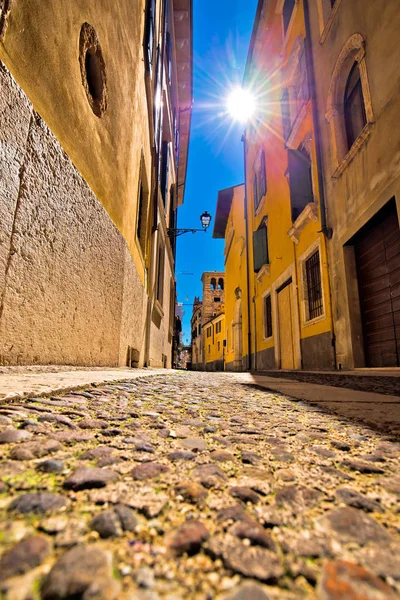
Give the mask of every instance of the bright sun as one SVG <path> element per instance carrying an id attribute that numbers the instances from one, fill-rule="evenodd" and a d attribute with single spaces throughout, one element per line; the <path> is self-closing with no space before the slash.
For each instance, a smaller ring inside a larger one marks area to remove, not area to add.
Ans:
<path id="1" fill-rule="evenodd" d="M 252 117 L 256 108 L 255 98 L 248 90 L 238 87 L 233 90 L 228 97 L 227 102 L 227 109 L 232 118 L 237 121 L 244 123 Z"/>

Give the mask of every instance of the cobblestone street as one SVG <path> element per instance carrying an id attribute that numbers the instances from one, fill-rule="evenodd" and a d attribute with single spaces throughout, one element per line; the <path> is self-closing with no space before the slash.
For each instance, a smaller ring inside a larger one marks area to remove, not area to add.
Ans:
<path id="1" fill-rule="evenodd" d="M 388 600 L 400 597 L 400 509 L 399 440 L 309 405 L 245 384 L 237 375 L 182 372 L 136 378 L 128 382 L 98 384 L 56 396 L 20 399 L 0 403 L 0 547 L 0 597 L 9 600 L 69 599 L 100 600 L 169 600 L 188 599 L 265 600 L 269 599 Z"/>

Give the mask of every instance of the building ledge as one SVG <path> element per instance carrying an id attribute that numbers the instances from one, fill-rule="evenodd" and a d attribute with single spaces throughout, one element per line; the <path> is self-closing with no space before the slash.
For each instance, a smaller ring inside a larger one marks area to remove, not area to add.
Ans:
<path id="1" fill-rule="evenodd" d="M 339 178 L 341 175 L 352 161 L 356 155 L 371 135 L 374 123 L 372 122 L 368 122 L 363 129 L 358 137 L 355 141 L 350 149 L 334 172 L 331 178 Z"/>
<path id="2" fill-rule="evenodd" d="M 268 263 L 269 264 L 264 264 L 260 270 L 256 275 L 256 277 L 259 283 L 261 283 L 262 280 L 265 275 L 270 276 L 270 264 Z"/>
<path id="3" fill-rule="evenodd" d="M 297 244 L 299 241 L 300 232 L 302 231 L 308 222 L 312 221 L 317 222 L 318 218 L 318 205 L 314 202 L 310 202 L 306 206 L 297 218 L 293 225 L 288 232 L 289 237 Z"/>

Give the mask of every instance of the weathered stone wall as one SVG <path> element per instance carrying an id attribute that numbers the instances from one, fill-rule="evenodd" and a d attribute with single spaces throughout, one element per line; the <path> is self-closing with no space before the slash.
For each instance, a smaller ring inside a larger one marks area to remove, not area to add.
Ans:
<path id="1" fill-rule="evenodd" d="M 127 345 L 142 351 L 144 342 L 143 317 L 144 290 L 123 237 L 46 125 L 33 110 L 31 104 L 5 68 L 1 66 L 0 73 L 0 364 L 49 363 L 87 365 L 109 365 L 126 364 Z"/>
<path id="2" fill-rule="evenodd" d="M 400 215 L 400 137 L 397 132 L 400 119 L 400 81 L 398 67 L 400 56 L 398 37 L 400 26 L 399 0 L 376 0 L 370 3 L 363 0 L 353 0 L 347 3 L 343 0 L 334 8 L 331 20 L 325 23 L 326 30 L 321 26 L 316 3 L 310 2 L 312 38 L 317 94 L 317 104 L 322 145 L 328 224 L 333 230 L 333 237 L 329 244 L 329 255 L 334 326 L 336 339 L 337 361 L 345 368 L 361 367 L 365 365 L 361 319 L 358 297 L 357 280 L 354 258 L 350 256 L 351 250 L 346 244 L 385 204 L 395 197 L 397 202 L 397 211 Z M 331 97 L 331 83 L 340 54 L 355 34 L 361 34 L 365 44 L 365 62 L 370 94 L 370 105 L 367 110 L 372 108 L 373 114 L 369 135 L 362 143 L 352 159 L 339 160 L 343 168 L 341 173 L 334 173 L 338 166 L 335 160 L 335 143 L 326 115 Z"/>

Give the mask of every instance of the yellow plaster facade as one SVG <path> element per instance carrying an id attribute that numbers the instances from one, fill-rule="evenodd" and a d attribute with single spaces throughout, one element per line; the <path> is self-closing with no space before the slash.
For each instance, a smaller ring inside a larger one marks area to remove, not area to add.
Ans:
<path id="1" fill-rule="evenodd" d="M 226 341 L 225 364 L 225 371 L 241 371 L 246 369 L 248 361 L 248 317 L 247 270 L 246 235 L 246 222 L 244 218 L 244 202 L 245 186 L 243 184 L 220 191 L 218 197 L 213 238 L 225 238 L 224 256 L 225 260 L 225 321 L 226 325 L 225 334 Z"/>
<path id="2" fill-rule="evenodd" d="M 203 343 L 205 363 L 205 370 L 210 370 L 215 371 L 224 369 L 225 343 L 225 322 L 224 305 L 221 305 L 221 312 L 211 319 L 208 323 L 204 324 L 203 330 Z"/>
<path id="3" fill-rule="evenodd" d="M 261 90 L 260 110 L 255 120 L 248 125 L 244 138 L 246 174 L 246 210 L 248 225 L 251 336 L 252 370 L 280 369 L 329 369 L 334 367 L 328 266 L 325 237 L 322 232 L 321 209 L 309 77 L 303 6 L 302 0 L 291 3 L 275 0 L 259 3 L 245 75 L 245 84 L 256 90 Z M 292 4 L 292 12 L 286 8 Z"/>

